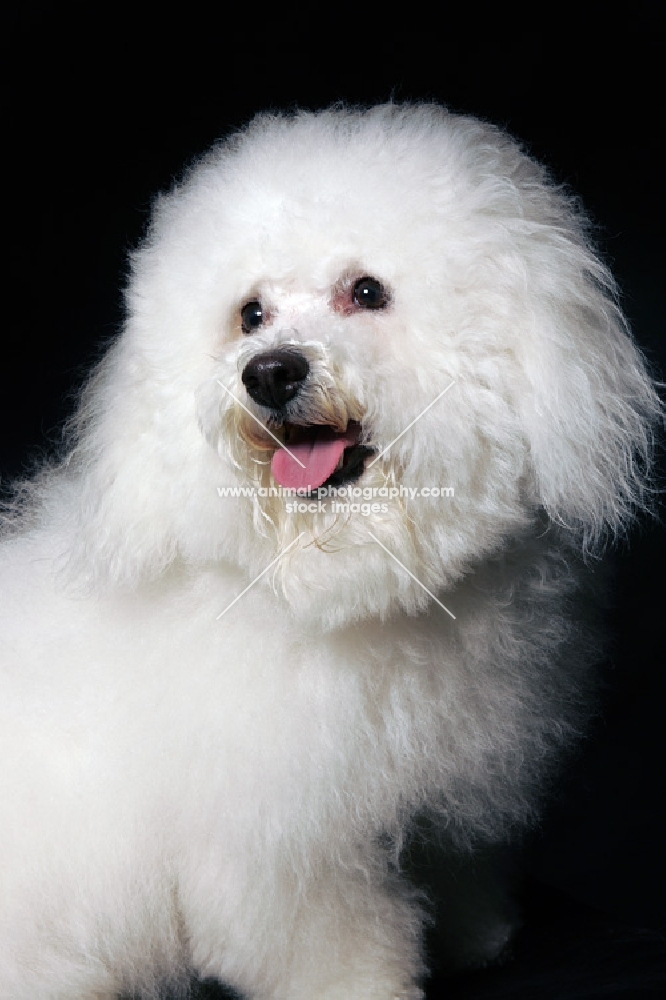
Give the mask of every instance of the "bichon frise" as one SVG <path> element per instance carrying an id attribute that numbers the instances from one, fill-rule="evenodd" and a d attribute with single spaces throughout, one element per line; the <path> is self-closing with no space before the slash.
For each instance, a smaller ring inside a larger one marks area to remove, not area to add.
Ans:
<path id="1" fill-rule="evenodd" d="M 594 652 L 585 553 L 628 524 L 644 493 L 658 398 L 616 304 L 611 278 L 589 245 L 584 221 L 573 203 L 513 141 L 489 125 L 430 106 L 389 106 L 262 117 L 212 151 L 158 204 L 146 242 L 134 258 L 126 327 L 84 390 L 66 458 L 20 489 L 9 513 L 2 552 L 0 996 L 5 1000 L 186 996 L 190 976 L 217 977 L 253 1000 L 388 1000 L 421 997 L 423 900 L 401 872 L 399 853 L 416 815 L 434 817 L 454 852 L 496 842 L 535 813 L 553 758 L 581 722 Z M 460 879 L 449 919 L 455 930 L 460 904 L 460 957 L 483 961 L 500 952 L 512 929 L 492 896 Z"/>

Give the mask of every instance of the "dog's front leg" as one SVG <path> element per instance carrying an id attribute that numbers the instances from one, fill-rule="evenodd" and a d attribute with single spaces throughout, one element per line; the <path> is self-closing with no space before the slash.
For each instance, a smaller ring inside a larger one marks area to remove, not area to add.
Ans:
<path id="1" fill-rule="evenodd" d="M 294 864 L 264 856 L 240 879 L 238 868 L 229 869 L 223 881 L 228 886 L 215 905 L 210 900 L 210 881 L 184 888 L 182 901 L 195 967 L 201 976 L 219 978 L 253 1000 L 416 1000 L 424 996 L 417 983 L 423 971 L 421 956 L 421 914 L 398 879 L 381 877 L 359 857 L 334 862 L 329 858 L 309 861 L 305 870 L 297 871 Z"/>

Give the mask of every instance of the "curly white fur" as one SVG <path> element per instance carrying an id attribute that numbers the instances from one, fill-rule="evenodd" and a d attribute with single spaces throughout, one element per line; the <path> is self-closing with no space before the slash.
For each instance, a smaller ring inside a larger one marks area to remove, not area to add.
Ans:
<path id="1" fill-rule="evenodd" d="M 217 976 L 255 1000 L 382 1000 L 421 997 L 421 906 L 395 866 L 395 852 L 416 813 L 429 809 L 458 846 L 496 840 L 535 814 L 551 760 L 582 719 L 595 642 L 588 619 L 589 573 L 581 556 L 630 523 L 648 482 L 651 436 L 660 404 L 617 305 L 611 277 L 592 249 L 576 204 L 515 143 L 493 127 L 431 106 L 263 116 L 209 153 L 156 208 L 152 228 L 134 261 L 126 327 L 83 392 L 69 456 L 19 491 L 3 542 L 0 879 L 0 995 L 8 1000 L 110 998 L 124 991 L 150 999 L 166 987 L 184 997 L 190 975 Z M 451 497 L 407 496 L 362 512 L 289 512 L 284 498 L 259 496 L 274 484 L 269 462 L 279 421 L 246 393 L 241 376 L 250 358 L 285 346 L 306 356 L 310 374 L 287 419 L 295 425 L 360 423 L 362 442 L 375 453 L 356 485 L 364 489 L 452 487 Z M 466 945 L 470 957 L 485 958 L 507 940 L 508 924 L 480 913 Z M 374 276 L 389 292 L 385 309 L 352 308 L 349 289 L 362 276 Z M 240 309 L 254 298 L 263 304 L 265 323 L 251 334 L 241 332 Z M 219 495 L 234 486 L 255 486 L 256 499 Z"/>

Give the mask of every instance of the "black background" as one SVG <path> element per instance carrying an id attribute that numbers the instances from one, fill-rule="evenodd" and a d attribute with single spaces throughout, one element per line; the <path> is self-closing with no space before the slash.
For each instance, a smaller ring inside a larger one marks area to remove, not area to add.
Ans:
<path id="1" fill-rule="evenodd" d="M 195 6 L 171 15 L 167 9 L 23 4 L 3 12 L 2 213 L 4 334 L 0 386 L 1 465 L 4 482 L 23 472 L 54 441 L 84 371 L 121 324 L 126 251 L 140 240 L 153 194 L 171 183 L 188 160 L 260 109 L 429 98 L 504 125 L 581 196 L 597 225 L 601 249 L 614 268 L 635 333 L 662 378 L 666 365 L 661 296 L 664 281 L 661 95 L 665 28 L 657 4 L 632 4 L 623 16 L 612 15 L 610 4 L 571 8 L 540 5 L 521 15 L 479 5 L 465 14 L 449 5 L 390 13 L 378 7 L 274 13 L 223 7 L 205 15 Z M 647 520 L 616 557 L 618 574 L 610 623 L 615 645 L 606 673 L 605 706 L 530 847 L 527 863 L 527 930 L 503 972 L 475 974 L 449 984 L 450 997 L 517 996 L 573 997 L 666 995 L 663 933 L 666 929 L 664 825 L 664 715 L 666 711 L 663 642 L 664 529 Z"/>

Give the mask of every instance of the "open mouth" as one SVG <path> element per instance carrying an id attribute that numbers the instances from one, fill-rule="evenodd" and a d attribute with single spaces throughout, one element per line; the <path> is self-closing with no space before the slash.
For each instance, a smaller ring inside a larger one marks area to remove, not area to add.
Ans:
<path id="1" fill-rule="evenodd" d="M 284 425 L 284 448 L 278 448 L 272 456 L 271 469 L 274 480 L 283 487 L 304 491 L 309 491 L 324 487 L 340 487 L 357 479 L 362 475 L 366 458 L 372 453 L 372 449 L 358 442 L 361 430 L 359 423 L 350 422 L 346 430 L 341 433 L 326 425 L 301 426 L 290 424 Z"/>

